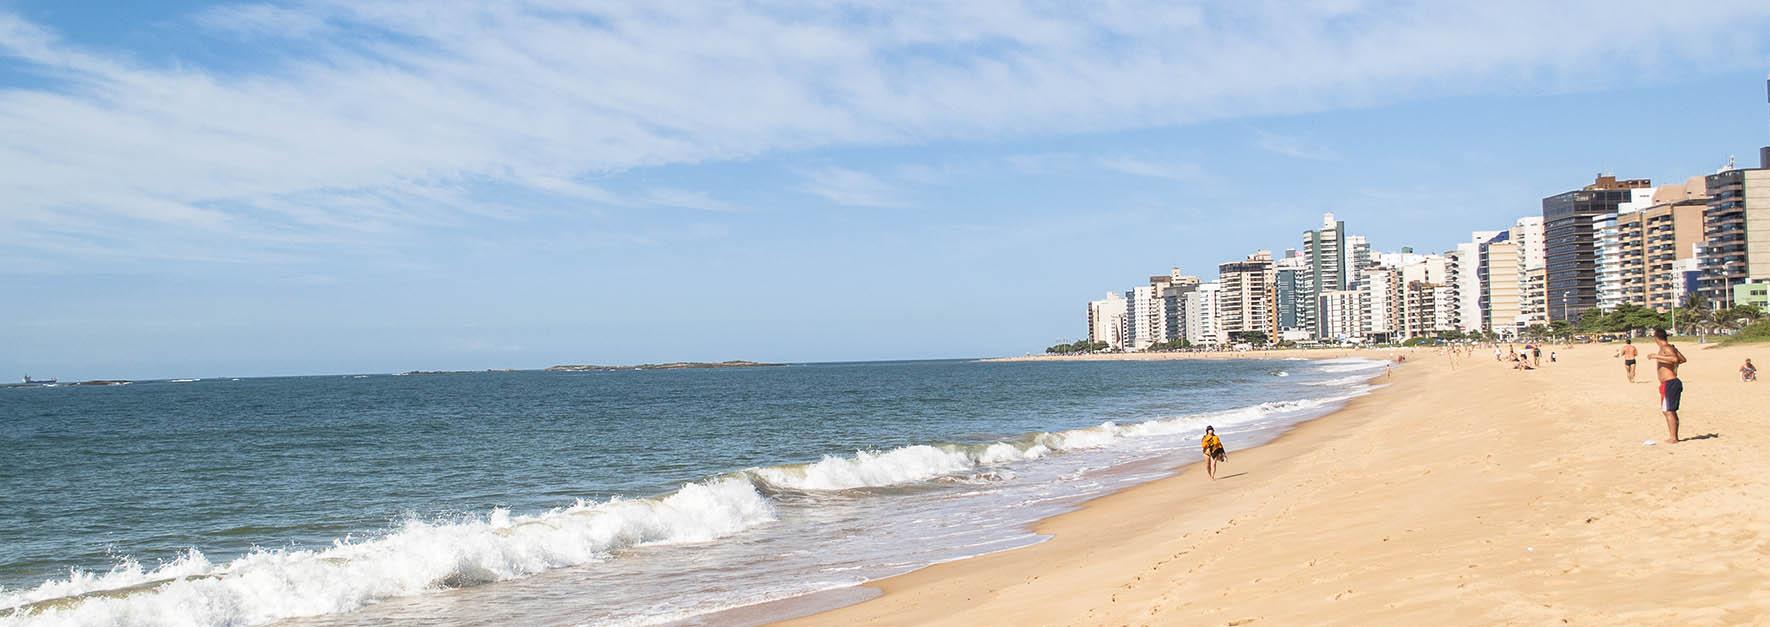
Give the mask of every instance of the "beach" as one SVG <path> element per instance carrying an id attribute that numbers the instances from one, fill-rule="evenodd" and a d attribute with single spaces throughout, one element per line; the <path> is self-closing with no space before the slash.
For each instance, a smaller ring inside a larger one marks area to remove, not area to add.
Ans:
<path id="1" fill-rule="evenodd" d="M 1416 349 L 1383 388 L 1256 449 L 1239 450 L 1226 438 L 1231 453 L 1213 483 L 1195 463 L 1172 476 L 1107 495 L 1035 526 L 1051 539 L 1038 545 L 937 565 L 868 584 L 884 593 L 871 600 L 798 619 L 790 624 L 1189 624 L 1762 624 L 1770 614 L 1770 466 L 1762 452 L 1770 427 L 1764 414 L 1770 383 L 1741 383 L 1735 371 L 1744 358 L 1770 354 L 1767 345 L 1709 348 L 1685 344 L 1683 443 L 1644 445 L 1667 438 L 1651 363 L 1644 359 L 1635 384 L 1626 383 L 1615 345 L 1555 346 L 1560 362 L 1518 372 L 1495 362 L 1489 349 L 1455 361 L 1431 349 Z M 1637 341 L 1645 356 L 1653 345 Z"/>

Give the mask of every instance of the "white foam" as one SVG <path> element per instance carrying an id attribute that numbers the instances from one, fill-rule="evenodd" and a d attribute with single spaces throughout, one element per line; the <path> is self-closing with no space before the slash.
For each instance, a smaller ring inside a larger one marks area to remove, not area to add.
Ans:
<path id="1" fill-rule="evenodd" d="M 1324 372 L 1338 373 L 1345 372 L 1355 372 L 1378 369 L 1388 365 L 1387 361 L 1365 359 L 1359 358 L 1341 358 L 1322 361 L 1320 370 Z"/>
<path id="2" fill-rule="evenodd" d="M 499 509 L 480 519 L 451 523 L 410 522 L 384 537 L 358 542 L 343 539 L 322 550 L 258 550 L 217 567 L 194 551 L 151 571 L 129 561 L 100 576 L 77 572 L 28 590 L 0 593 L 0 609 L 44 603 L 30 610 L 18 609 L 0 618 L 0 625 L 171 625 L 260 624 L 288 618 L 349 611 L 376 600 L 442 588 L 515 578 L 554 568 L 584 564 L 606 558 L 611 551 L 629 546 L 709 541 L 773 520 L 773 506 L 745 480 L 726 478 L 685 485 L 675 493 L 659 499 L 618 499 L 602 502 L 586 502 L 536 515 L 514 516 Z M 146 585 L 146 590 L 118 595 L 92 594 Z"/>
<path id="3" fill-rule="evenodd" d="M 0 590 L 0 625 L 150 625 L 260 624 L 284 619 L 350 611 L 382 599 L 526 576 L 551 569 L 602 561 L 618 549 L 640 545 L 712 541 L 774 520 L 774 509 L 752 481 L 811 492 L 898 485 L 933 480 L 971 482 L 1000 481 L 1014 476 L 1005 466 L 1069 451 L 1110 448 L 1132 439 L 1197 433 L 1208 423 L 1223 428 L 1258 427 L 1313 412 L 1365 392 L 1369 387 L 1350 385 L 1345 393 L 1323 398 L 1275 402 L 1122 425 L 1115 422 L 976 445 L 920 445 L 826 457 L 814 463 L 748 469 L 745 473 L 689 484 L 664 498 L 588 501 L 534 515 L 513 515 L 501 509 L 471 520 L 447 522 L 413 520 L 383 536 L 357 541 L 347 538 L 319 550 L 258 550 L 218 566 L 193 549 L 170 563 L 151 569 L 127 560 L 104 574 L 77 572 L 30 589 Z M 1384 363 L 1356 360 L 1338 365 L 1367 369 Z M 1325 383 L 1355 383 L 1364 377 L 1348 377 Z"/>

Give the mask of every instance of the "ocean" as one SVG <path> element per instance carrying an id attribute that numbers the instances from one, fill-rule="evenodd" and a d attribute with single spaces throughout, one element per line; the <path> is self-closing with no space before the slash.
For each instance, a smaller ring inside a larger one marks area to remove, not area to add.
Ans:
<path id="1" fill-rule="evenodd" d="M 721 622 L 711 612 L 855 585 L 932 564 L 1037 543 L 1029 524 L 1102 494 L 1163 476 L 1196 459 L 1202 427 L 1212 423 L 1232 451 L 1261 443 L 1362 393 L 1384 363 L 1349 359 L 1002 363 L 947 361 L 812 364 L 754 368 L 571 373 L 515 372 L 143 381 L 121 387 L 0 388 L 0 625 L 248 625 L 293 620 L 293 624 L 636 624 Z"/>

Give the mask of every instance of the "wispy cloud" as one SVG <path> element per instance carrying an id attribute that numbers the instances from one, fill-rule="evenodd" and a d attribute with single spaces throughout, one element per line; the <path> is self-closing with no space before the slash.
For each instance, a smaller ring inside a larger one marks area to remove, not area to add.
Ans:
<path id="1" fill-rule="evenodd" d="M 639 201 L 644 204 L 717 212 L 738 212 L 741 208 L 712 197 L 705 192 L 670 188 L 655 188 L 648 191 Z"/>
<path id="2" fill-rule="evenodd" d="M 1324 161 L 1336 161 L 1340 159 L 1340 155 L 1330 148 L 1309 143 L 1300 138 L 1278 134 L 1258 129 L 1255 133 L 1255 146 L 1261 150 L 1297 159 Z"/>
<path id="3" fill-rule="evenodd" d="M 23 18 L 0 11 L 0 58 L 45 81 L 0 90 L 0 246 L 49 247 L 75 257 L 97 247 L 127 258 L 158 249 L 295 252 L 420 228 L 522 216 L 526 203 L 487 203 L 474 190 L 488 185 L 588 207 L 643 204 L 585 183 L 601 176 L 654 165 L 699 163 L 821 147 L 980 139 L 1132 129 L 1256 115 L 1288 114 L 1490 89 L 1595 87 L 1680 61 L 1715 68 L 1739 67 L 1764 58 L 1770 3 L 1721 0 L 1695 10 L 1646 0 L 1545 3 L 1517 0 L 1465 3 L 1261 1 L 1180 6 L 1157 1 L 1096 5 L 1005 0 L 940 4 L 580 3 L 552 0 L 481 4 L 318 0 L 295 4 L 230 4 L 192 16 L 186 38 L 258 55 L 245 67 L 209 68 L 198 60 L 83 47 Z M 833 167 L 805 190 L 844 205 L 900 206 L 904 200 L 879 177 Z M 1261 147 L 1297 158 L 1333 158 L 1333 151 L 1261 134 Z M 1187 176 L 1186 171 L 1121 161 L 1119 171 L 1147 176 Z M 681 206 L 715 207 L 705 199 L 665 192 Z M 445 202 L 424 200 L 441 189 Z"/>
<path id="4" fill-rule="evenodd" d="M 1125 174 L 1174 181 L 1189 182 L 1201 180 L 1205 176 L 1202 167 L 1195 163 L 1178 161 L 1162 161 L 1120 156 L 1101 158 L 1100 165 L 1108 170 Z"/>
<path id="5" fill-rule="evenodd" d="M 805 179 L 800 191 L 820 197 L 839 205 L 859 207 L 892 208 L 908 206 L 908 202 L 901 196 L 899 189 L 872 174 L 839 167 L 827 167 L 804 173 Z"/>

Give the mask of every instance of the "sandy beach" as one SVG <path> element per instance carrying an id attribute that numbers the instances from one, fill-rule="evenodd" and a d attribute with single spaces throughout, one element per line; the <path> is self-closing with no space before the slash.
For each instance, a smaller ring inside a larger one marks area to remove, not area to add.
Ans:
<path id="1" fill-rule="evenodd" d="M 1035 354 L 984 359 L 979 361 L 992 362 L 1054 362 L 1077 361 L 1147 361 L 1303 358 L 1308 359 L 1327 359 L 1353 357 L 1384 359 L 1414 350 L 1399 348 L 1334 348 L 1330 349 L 1286 349 L 1235 351 L 1098 353 L 1061 355 L 1053 354 Z"/>
<path id="2" fill-rule="evenodd" d="M 1075 624 L 1293 625 L 1298 624 L 1762 624 L 1770 618 L 1770 463 L 1762 450 L 1770 438 L 1770 383 L 1741 383 L 1735 371 L 1744 357 L 1770 358 L 1770 345 L 1710 349 L 1685 344 L 1684 443 L 1643 445 L 1666 438 L 1650 362 L 1644 362 L 1636 384 L 1626 383 L 1615 346 L 1556 347 L 1561 362 L 1525 373 L 1502 367 L 1489 352 L 1456 361 L 1426 349 L 1415 351 L 1386 387 L 1260 448 L 1237 450 L 1235 441 L 1215 483 L 1195 464 L 1176 475 L 1098 499 L 1037 527 L 1053 539 L 1035 546 L 937 566 L 873 583 L 883 596 L 792 622 L 807 625 L 894 624 L 1008 625 Z"/>

